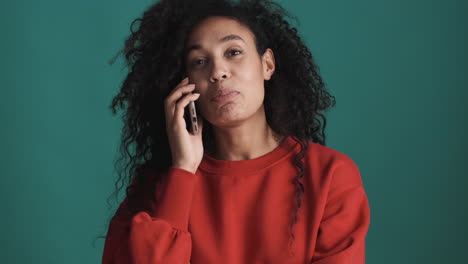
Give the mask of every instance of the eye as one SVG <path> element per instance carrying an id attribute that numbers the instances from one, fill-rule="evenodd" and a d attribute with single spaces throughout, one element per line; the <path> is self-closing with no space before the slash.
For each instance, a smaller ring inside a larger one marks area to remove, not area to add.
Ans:
<path id="1" fill-rule="evenodd" d="M 199 58 L 191 60 L 190 65 L 195 67 L 199 67 L 206 63 L 206 60 L 204 59 L 197 59 Z"/>
<path id="2" fill-rule="evenodd" d="M 206 60 L 202 59 L 194 59 L 191 64 L 197 67 L 198 67 L 206 63 Z M 232 49 L 228 51 L 228 53 L 231 57 L 232 56 L 240 55 L 243 51 L 238 49 Z"/>
<path id="3" fill-rule="evenodd" d="M 238 55 L 242 53 L 242 51 L 237 49 L 232 49 L 227 52 L 231 55 Z"/>
<path id="4" fill-rule="evenodd" d="M 194 64 L 197 65 L 204 64 L 205 60 L 200 59 L 196 59 L 195 61 L 194 59 Z"/>

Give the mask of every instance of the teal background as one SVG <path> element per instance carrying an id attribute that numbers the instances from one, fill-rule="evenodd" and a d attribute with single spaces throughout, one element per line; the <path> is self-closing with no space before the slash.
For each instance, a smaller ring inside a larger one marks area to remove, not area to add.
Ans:
<path id="1" fill-rule="evenodd" d="M 467 110 L 464 103 L 468 99 L 467 62 L 467 48 L 468 2 L 459 0 L 405 1 L 358 0 L 354 1 L 284 1 L 279 2 L 300 20 L 298 29 L 314 55 L 328 89 L 335 95 L 338 105 L 328 114 L 327 131 L 327 145 L 350 156 L 360 169 L 371 207 L 371 225 L 367 236 L 366 263 L 462 263 L 467 257 L 467 169 Z M 2 1 L 0 5 L 1 37 L 1 146 L 0 150 L 1 178 L 0 193 L 2 208 L 0 243 L 0 263 L 100 263 L 104 240 L 95 238 L 105 233 L 106 223 L 115 208 L 108 208 L 106 200 L 113 191 L 116 174 L 113 167 L 122 125 L 119 116 L 112 116 L 108 107 L 126 73 L 121 60 L 111 67 L 106 62 L 122 47 L 124 39 L 129 33 L 129 25 L 152 1 L 147 0 L 125 1 L 72 1 L 45 0 L 41 1 Z"/>

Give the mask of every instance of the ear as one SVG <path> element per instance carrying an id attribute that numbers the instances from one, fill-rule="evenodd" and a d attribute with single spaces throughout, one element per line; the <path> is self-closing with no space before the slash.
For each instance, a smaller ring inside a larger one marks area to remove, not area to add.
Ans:
<path id="1" fill-rule="evenodd" d="M 267 48 L 265 52 L 262 56 L 262 63 L 264 79 L 266 80 L 270 80 L 270 79 L 273 74 L 275 70 L 275 61 L 273 51 L 269 48 Z"/>

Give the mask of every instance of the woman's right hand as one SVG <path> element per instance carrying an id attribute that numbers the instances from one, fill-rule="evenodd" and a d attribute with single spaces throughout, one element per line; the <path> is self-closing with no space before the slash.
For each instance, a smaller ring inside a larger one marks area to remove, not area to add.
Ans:
<path id="1" fill-rule="evenodd" d="M 166 125 L 166 129 L 169 141 L 172 157 L 172 166 L 180 168 L 195 173 L 203 157 L 202 131 L 203 127 L 203 121 L 200 115 L 197 116 L 199 130 L 197 135 L 193 135 L 187 130 L 184 115 L 184 109 L 191 101 L 195 101 L 199 98 L 200 94 L 194 94 L 190 93 L 195 89 L 195 84 L 189 84 L 188 77 L 183 80 L 175 87 L 164 101 Z"/>

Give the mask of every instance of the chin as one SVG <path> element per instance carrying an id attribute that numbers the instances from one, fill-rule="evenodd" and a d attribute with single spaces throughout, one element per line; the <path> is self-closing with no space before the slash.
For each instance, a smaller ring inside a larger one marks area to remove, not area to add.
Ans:
<path id="1" fill-rule="evenodd" d="M 230 114 L 232 115 L 227 115 L 219 116 L 219 115 L 212 119 L 212 122 L 210 121 L 211 124 L 216 127 L 224 127 L 226 128 L 239 126 L 247 120 L 249 119 L 249 117 L 238 114 Z"/>

